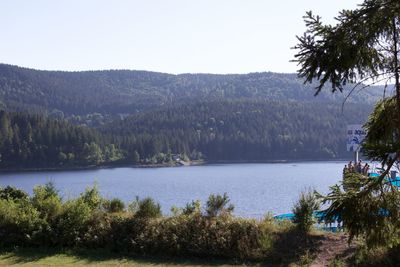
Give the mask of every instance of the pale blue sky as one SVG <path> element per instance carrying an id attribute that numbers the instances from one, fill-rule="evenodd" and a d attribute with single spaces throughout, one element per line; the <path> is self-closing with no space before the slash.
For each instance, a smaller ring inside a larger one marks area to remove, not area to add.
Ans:
<path id="1" fill-rule="evenodd" d="M 137 69 L 174 73 L 244 73 L 260 71 L 296 72 L 296 64 L 289 62 L 295 52 L 289 48 L 296 44 L 295 35 L 301 35 L 305 29 L 302 17 L 308 9 L 323 17 L 324 21 L 332 23 L 339 10 L 346 8 L 354 8 L 363 0 L 195 0 L 46 0 L 0 0 L 0 62 L 33 68 L 51 70 Z"/>

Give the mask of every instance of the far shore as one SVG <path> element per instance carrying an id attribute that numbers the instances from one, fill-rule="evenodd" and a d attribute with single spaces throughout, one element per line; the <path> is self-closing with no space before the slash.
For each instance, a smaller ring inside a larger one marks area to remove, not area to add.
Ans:
<path id="1" fill-rule="evenodd" d="M 71 166 L 49 167 L 16 168 L 0 169 L 0 173 L 30 172 L 38 172 L 49 171 L 53 172 L 64 171 L 95 170 L 103 169 L 124 168 L 154 168 L 187 167 L 195 166 L 218 165 L 241 164 L 273 164 L 286 163 L 288 164 L 293 163 L 316 162 L 339 162 L 352 160 L 347 158 L 329 159 L 322 159 L 292 159 L 270 160 L 222 160 L 204 161 L 202 160 L 185 162 L 184 164 L 176 163 L 150 164 L 123 164 L 101 165 L 79 166 Z"/>

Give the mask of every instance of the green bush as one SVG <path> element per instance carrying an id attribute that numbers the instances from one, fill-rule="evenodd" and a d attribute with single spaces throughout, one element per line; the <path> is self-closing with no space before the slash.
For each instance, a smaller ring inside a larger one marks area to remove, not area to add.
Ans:
<path id="1" fill-rule="evenodd" d="M 200 213 L 201 211 L 201 202 L 198 200 L 185 204 L 187 205 L 182 209 L 182 214 L 187 215 L 195 214 L 196 213 Z"/>
<path id="2" fill-rule="evenodd" d="M 41 232 L 43 225 L 43 221 L 40 217 L 40 214 L 29 201 L 23 200 L 14 201 L 12 200 L 0 199 L 0 244 L 15 246 L 20 245 L 24 246 L 32 244 L 35 236 Z"/>
<path id="3" fill-rule="evenodd" d="M 234 259 L 262 260 L 272 255 L 279 241 L 278 233 L 285 231 L 290 234 L 269 216 L 261 221 L 237 218 L 233 216 L 220 216 L 230 214 L 234 207 L 229 204 L 229 198 L 225 195 L 211 195 L 206 207 L 206 213 L 202 214 L 199 201 L 190 202 L 173 217 L 162 217 L 160 205 L 151 198 L 137 199 L 128 207 L 134 214 L 123 212 L 124 208 L 123 202 L 118 199 L 106 201 L 101 198 L 96 187 L 87 189 L 80 197 L 63 202 L 52 184 L 47 185 L 35 187 L 32 198 L 19 199 L 15 200 L 7 199 L 0 199 L 0 246 L 43 246 L 47 247 L 60 246 L 68 248 L 81 247 L 87 247 L 95 249 L 104 248 L 110 248 L 117 251 L 144 255 L 157 254 L 235 258 Z"/>
<path id="4" fill-rule="evenodd" d="M 92 207 L 86 202 L 81 198 L 76 199 L 68 201 L 63 205 L 63 209 L 62 213 L 58 216 L 54 231 L 57 237 L 57 240 L 60 245 L 67 246 L 74 246 L 80 244 L 83 236 L 86 231 L 87 231 L 88 223 L 92 217 Z"/>
<path id="5" fill-rule="evenodd" d="M 211 194 L 206 204 L 206 214 L 210 217 L 215 217 L 221 215 L 230 215 L 232 211 L 233 213 L 234 207 L 232 204 L 229 204 L 230 200 L 226 193 L 222 195 L 216 194 L 218 195 Z"/>
<path id="6" fill-rule="evenodd" d="M 137 207 L 138 205 L 137 211 L 134 215 L 141 218 L 154 218 L 159 217 L 163 214 L 161 212 L 161 208 L 160 204 L 155 202 L 152 198 L 148 197 L 141 200 L 138 200 L 138 202 Z"/>
<path id="7" fill-rule="evenodd" d="M 315 217 L 314 219 L 313 213 L 319 209 L 320 203 L 315 194 L 316 193 L 309 191 L 301 193 L 299 200 L 295 204 L 292 211 L 294 215 L 293 221 L 296 225 L 300 232 L 305 233 L 309 232 L 312 226 L 315 222 Z"/>
<path id="8" fill-rule="evenodd" d="M 83 233 L 80 236 L 79 245 L 96 249 L 105 247 L 110 246 L 111 223 L 114 219 L 112 215 L 99 211 L 94 211 L 86 222 Z"/>
<path id="9" fill-rule="evenodd" d="M 112 222 L 112 233 L 113 239 L 112 243 L 115 250 L 130 253 L 146 255 L 153 254 L 186 255 L 236 258 L 245 259 L 261 259 L 265 253 L 270 252 L 263 249 L 261 244 L 263 236 L 262 229 L 259 222 L 254 220 L 238 219 L 231 217 L 219 217 L 211 218 L 203 216 L 200 214 L 193 214 L 190 216 L 184 216 L 166 217 L 145 220 L 139 217 L 127 218 L 120 217 Z"/>
<path id="10" fill-rule="evenodd" d="M 92 210 L 96 209 L 100 209 L 104 200 L 101 196 L 99 191 L 98 188 L 97 184 L 96 183 L 93 187 L 89 187 L 84 190 L 86 191 L 82 193 L 80 197 Z"/>
<path id="11" fill-rule="evenodd" d="M 107 212 L 115 213 L 116 212 L 120 212 L 124 211 L 125 207 L 125 205 L 123 201 L 117 198 L 114 198 L 108 201 L 105 201 L 104 206 Z"/>
<path id="12" fill-rule="evenodd" d="M 4 188 L 0 188 L 0 199 L 11 200 L 27 199 L 28 198 L 28 194 L 25 192 L 21 190 L 11 186 L 8 186 Z"/>
<path id="13" fill-rule="evenodd" d="M 55 190 L 53 183 L 49 183 L 44 186 L 36 186 L 33 191 L 33 196 L 31 201 L 33 205 L 40 213 L 40 217 L 49 221 L 53 221 L 57 215 L 61 212 L 62 208 L 62 202 L 57 190 Z"/>

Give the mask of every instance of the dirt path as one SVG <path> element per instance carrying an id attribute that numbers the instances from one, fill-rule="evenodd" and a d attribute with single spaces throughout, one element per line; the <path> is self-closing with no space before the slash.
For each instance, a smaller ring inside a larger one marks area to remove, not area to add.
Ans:
<path id="1" fill-rule="evenodd" d="M 355 249 L 355 244 L 348 245 L 348 236 L 345 234 L 329 234 L 319 241 L 317 252 L 317 256 L 315 260 L 311 263 L 310 267 L 314 267 L 327 266 L 334 260 L 336 256 L 340 256 L 340 258 L 345 258 L 351 254 Z"/>

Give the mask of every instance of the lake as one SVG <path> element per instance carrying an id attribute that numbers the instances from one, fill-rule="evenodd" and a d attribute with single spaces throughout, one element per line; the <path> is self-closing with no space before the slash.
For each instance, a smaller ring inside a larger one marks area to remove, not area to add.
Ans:
<path id="1" fill-rule="evenodd" d="M 135 196 L 144 197 L 151 196 L 161 204 L 164 213 L 169 214 L 171 206 L 183 207 L 187 202 L 198 199 L 204 204 L 210 194 L 222 194 L 226 192 L 235 206 L 234 214 L 245 217 L 253 217 L 260 218 L 269 211 L 275 215 L 290 212 L 294 202 L 298 199 L 299 193 L 308 188 L 316 189 L 321 193 L 327 193 L 330 186 L 340 181 L 343 167 L 347 162 L 314 162 L 280 163 L 238 164 L 204 165 L 200 166 L 153 168 L 120 168 L 89 170 L 39 172 L 0 173 L 0 186 L 12 185 L 31 193 L 34 186 L 44 184 L 50 181 L 54 182 L 64 199 L 77 196 L 87 187 L 97 183 L 102 194 L 108 198 L 117 197 L 128 203 L 134 200 Z"/>

